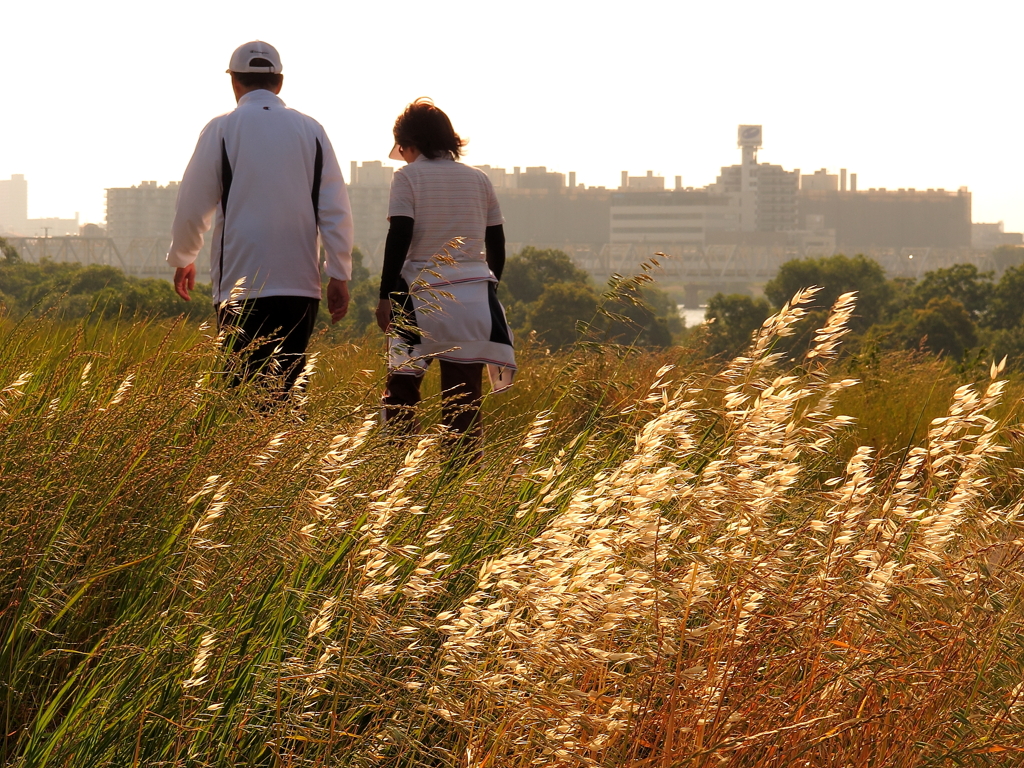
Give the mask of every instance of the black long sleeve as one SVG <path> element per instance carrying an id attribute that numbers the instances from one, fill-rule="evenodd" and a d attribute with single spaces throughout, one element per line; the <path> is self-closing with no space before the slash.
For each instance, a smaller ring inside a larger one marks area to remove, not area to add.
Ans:
<path id="1" fill-rule="evenodd" d="M 379 293 L 380 299 L 385 299 L 396 289 L 412 240 L 414 221 L 412 217 L 392 216 L 390 222 L 390 227 L 386 241 Z M 503 272 L 506 258 L 505 249 L 505 238 L 502 224 L 486 227 L 485 234 L 485 253 L 487 264 L 500 281 Z"/>
<path id="2" fill-rule="evenodd" d="M 386 241 L 380 286 L 380 299 L 387 299 L 390 293 L 395 291 L 412 241 L 413 233 L 414 219 L 406 216 L 392 216 Z"/>
<path id="3" fill-rule="evenodd" d="M 485 255 L 488 266 L 500 282 L 504 268 L 506 256 L 505 251 L 505 237 L 502 224 L 485 227 Z"/>

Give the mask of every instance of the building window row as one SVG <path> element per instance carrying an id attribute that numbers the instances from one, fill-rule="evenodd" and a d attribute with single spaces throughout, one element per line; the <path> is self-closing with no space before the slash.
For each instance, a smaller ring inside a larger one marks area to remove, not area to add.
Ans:
<path id="1" fill-rule="evenodd" d="M 611 213 L 612 220 L 698 220 L 703 218 L 703 214 L 699 213 Z"/>
<path id="2" fill-rule="evenodd" d="M 699 227 L 612 227 L 612 234 L 653 234 L 676 233 L 699 233 L 703 232 L 703 228 Z"/>

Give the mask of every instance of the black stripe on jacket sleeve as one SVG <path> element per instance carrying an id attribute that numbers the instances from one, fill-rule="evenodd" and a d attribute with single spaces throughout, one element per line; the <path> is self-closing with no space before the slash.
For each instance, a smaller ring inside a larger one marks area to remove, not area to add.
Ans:
<path id="1" fill-rule="evenodd" d="M 226 141 L 222 138 L 221 174 L 222 184 L 222 192 L 221 203 L 222 213 L 218 284 L 218 295 L 223 298 L 224 254 L 225 231 L 227 227 L 226 216 L 228 201 L 233 175 L 226 147 Z"/>
<path id="2" fill-rule="evenodd" d="M 319 225 L 319 201 L 323 167 L 323 152 L 321 142 L 316 138 L 316 147 L 314 163 L 313 181 L 311 197 L 315 218 Z"/>

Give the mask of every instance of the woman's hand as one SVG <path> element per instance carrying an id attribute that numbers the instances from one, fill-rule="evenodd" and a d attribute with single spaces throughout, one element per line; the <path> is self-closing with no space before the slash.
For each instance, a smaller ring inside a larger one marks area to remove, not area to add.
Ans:
<path id="1" fill-rule="evenodd" d="M 391 303 L 389 299 L 380 299 L 375 312 L 376 320 L 378 326 L 383 332 L 387 333 L 389 327 L 391 322 Z"/>

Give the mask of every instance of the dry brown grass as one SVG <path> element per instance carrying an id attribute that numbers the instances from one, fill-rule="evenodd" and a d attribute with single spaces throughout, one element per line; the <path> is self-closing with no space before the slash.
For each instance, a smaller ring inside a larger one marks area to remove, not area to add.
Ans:
<path id="1" fill-rule="evenodd" d="M 857 402 L 855 380 L 831 374 L 854 297 L 842 296 L 807 354 L 794 369 L 781 370 L 772 346 L 803 316 L 808 290 L 766 323 L 747 354 L 717 372 L 686 369 L 687 357 L 587 350 L 563 358 L 525 349 L 523 376 L 513 396 L 489 405 L 489 447 L 480 466 L 449 460 L 434 433 L 403 442 L 380 432 L 372 415 L 382 370 L 373 352 L 355 347 L 321 351 L 302 421 L 287 413 L 259 417 L 215 384 L 215 340 L 170 333 L 154 347 L 152 329 L 123 329 L 90 343 L 87 332 L 42 343 L 33 330 L 11 329 L 0 359 L 4 519 L 0 526 L 0 565 L 7 602 L 0 614 L 0 668 L 4 761 L 11 766 L 581 766 L 887 766 L 1012 765 L 1024 763 L 1024 660 L 1017 410 L 995 368 L 985 381 L 954 385 L 945 416 L 928 420 L 926 436 L 891 423 L 869 447 L 856 447 L 857 426 L 838 406 Z M 894 376 L 954 383 L 953 372 L 925 367 Z"/>

